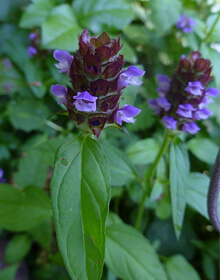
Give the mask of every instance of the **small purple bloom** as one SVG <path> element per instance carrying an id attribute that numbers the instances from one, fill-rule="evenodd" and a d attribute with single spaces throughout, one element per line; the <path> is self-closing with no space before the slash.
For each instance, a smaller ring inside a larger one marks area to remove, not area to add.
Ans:
<path id="1" fill-rule="evenodd" d="M 187 19 L 186 15 L 182 14 L 176 24 L 176 26 L 177 28 L 182 30 L 185 33 L 189 33 L 193 31 L 193 28 L 192 27 L 196 25 L 196 23 L 194 19 L 190 17 L 188 18 Z"/>
<path id="2" fill-rule="evenodd" d="M 194 114 L 194 118 L 197 120 L 206 119 L 211 115 L 213 114 L 210 110 L 206 108 L 204 108 L 197 110 Z"/>
<path id="3" fill-rule="evenodd" d="M 124 105 L 121 109 L 117 110 L 114 115 L 114 119 L 117 124 L 122 125 L 122 123 L 123 121 L 129 123 L 134 123 L 135 121 L 134 117 L 140 113 L 141 111 L 141 110 L 133 106 L 128 105 Z"/>
<path id="4" fill-rule="evenodd" d="M 136 77 L 139 77 L 145 74 L 145 71 L 143 71 L 134 66 L 129 66 L 127 70 L 121 72 L 120 76 L 119 74 L 118 85 L 118 90 L 120 90 L 126 87 L 130 84 L 136 86 L 138 86 L 142 84 L 142 82 Z"/>
<path id="5" fill-rule="evenodd" d="M 65 51 L 55 50 L 53 54 L 54 58 L 58 61 L 60 62 L 54 65 L 59 69 L 59 72 L 62 73 L 66 72 L 68 75 L 70 68 L 73 58 L 69 53 Z"/>
<path id="6" fill-rule="evenodd" d="M 166 97 L 160 97 L 156 99 L 157 103 L 158 106 L 166 111 L 169 111 L 171 107 L 171 103 L 168 101 Z"/>
<path id="7" fill-rule="evenodd" d="M 183 123 L 182 130 L 184 132 L 189 132 L 191 134 L 195 134 L 201 129 L 194 123 L 185 123 L 184 125 Z"/>
<path id="8" fill-rule="evenodd" d="M 67 90 L 64 86 L 60 85 L 53 85 L 52 84 L 51 89 L 52 94 L 56 96 L 60 101 L 59 100 L 58 104 L 65 103 L 67 98 Z"/>
<path id="9" fill-rule="evenodd" d="M 152 99 L 150 99 L 148 100 L 149 108 L 155 111 L 155 113 L 159 114 L 161 110 L 161 109 L 158 105 L 156 100 Z"/>
<path id="10" fill-rule="evenodd" d="M 159 75 L 161 74 L 157 75 L 158 82 L 159 86 L 157 89 L 157 90 L 159 94 L 159 96 L 164 97 L 166 96 L 168 89 L 169 91 L 170 83 L 170 78 L 169 80 L 168 76 L 164 75 Z"/>
<path id="11" fill-rule="evenodd" d="M 208 97 L 209 96 L 215 97 L 219 94 L 219 90 L 215 88 L 210 88 L 206 90 L 205 93 Z"/>
<path id="12" fill-rule="evenodd" d="M 187 104 L 181 104 L 179 105 L 177 110 L 176 113 L 178 115 L 185 118 L 192 118 L 192 111 L 194 111 L 194 107 L 190 104 L 189 103 Z"/>
<path id="13" fill-rule="evenodd" d="M 0 183 L 3 183 L 7 180 L 3 178 L 4 173 L 3 169 L 0 168 Z"/>
<path id="14" fill-rule="evenodd" d="M 188 82 L 188 84 L 186 88 L 185 87 L 185 91 L 189 94 L 201 96 L 203 92 L 204 88 L 201 82 L 200 81 L 197 81 L 193 82 Z"/>
<path id="15" fill-rule="evenodd" d="M 27 52 L 29 56 L 33 56 L 37 54 L 37 49 L 35 47 L 31 46 L 30 47 L 29 45 L 28 50 Z"/>
<path id="16" fill-rule="evenodd" d="M 29 38 L 30 40 L 34 40 L 37 36 L 36 33 L 33 32 L 29 34 Z"/>
<path id="17" fill-rule="evenodd" d="M 167 127 L 168 129 L 172 129 L 175 130 L 177 126 L 177 122 L 173 117 L 169 116 L 165 116 L 162 118 L 162 122 L 166 128 Z"/>
<path id="18" fill-rule="evenodd" d="M 92 96 L 89 92 L 85 91 L 83 92 L 79 92 L 78 91 L 77 96 L 73 96 L 74 100 L 75 99 L 77 100 L 73 103 L 78 111 L 87 112 L 92 112 L 96 111 L 96 103 L 97 97 Z"/>

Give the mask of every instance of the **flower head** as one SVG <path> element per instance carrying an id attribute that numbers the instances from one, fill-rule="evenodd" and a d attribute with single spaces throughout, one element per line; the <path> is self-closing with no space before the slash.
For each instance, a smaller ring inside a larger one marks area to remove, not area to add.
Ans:
<path id="1" fill-rule="evenodd" d="M 92 37 L 89 36 L 88 30 L 84 30 L 79 37 L 79 48 L 72 57 L 68 52 L 56 50 L 53 57 L 60 62 L 54 65 L 59 69 L 59 72 L 65 72 L 69 77 L 71 85 L 66 88 L 59 85 L 53 85 L 51 88 L 52 93 L 60 100 L 59 103 L 63 103 L 68 110 L 69 116 L 77 127 L 87 132 L 91 132 L 98 137 L 103 128 L 108 125 L 112 125 L 118 127 L 122 127 L 122 122 L 130 122 L 134 123 L 134 117 L 141 111 L 133 106 L 126 105 L 119 109 L 119 102 L 122 94 L 122 90 L 130 84 L 137 86 L 143 83 L 137 78 L 146 73 L 134 66 L 130 66 L 125 70 L 122 69 L 125 62 L 123 55 L 118 54 L 122 46 L 120 44 L 120 36 L 116 39 L 111 39 L 105 31 L 101 35 Z"/>
<path id="2" fill-rule="evenodd" d="M 179 130 L 193 134 L 197 133 L 200 129 L 195 121 L 207 119 L 212 113 L 211 111 L 204 107 L 213 101 L 210 97 L 216 97 L 220 91 L 215 88 L 211 88 L 207 89 L 208 82 L 211 80 L 210 74 L 211 72 L 210 61 L 202 58 L 200 52 L 191 52 L 188 60 L 184 54 L 181 58 L 179 64 L 170 81 L 169 78 L 163 75 L 158 75 L 158 82 L 161 89 L 158 93 L 161 96 L 156 99 L 148 99 L 149 108 L 153 109 L 159 116 L 163 125 L 169 129 Z"/>
<path id="3" fill-rule="evenodd" d="M 196 23 L 194 19 L 190 17 L 186 17 L 186 15 L 182 14 L 178 20 L 176 24 L 176 26 L 177 28 L 182 30 L 184 33 L 188 33 L 193 32 L 193 28 L 192 27 L 196 25 Z"/>
<path id="4" fill-rule="evenodd" d="M 5 177 L 4 179 L 3 177 L 4 173 L 3 169 L 0 168 L 0 183 L 5 183 L 6 181 Z"/>

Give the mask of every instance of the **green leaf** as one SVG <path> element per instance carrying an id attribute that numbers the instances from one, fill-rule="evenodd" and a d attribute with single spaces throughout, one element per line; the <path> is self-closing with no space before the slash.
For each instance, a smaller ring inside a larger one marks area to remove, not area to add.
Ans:
<path id="1" fill-rule="evenodd" d="M 208 164 L 214 164 L 218 151 L 218 146 L 209 139 L 207 138 L 192 138 L 191 140 L 187 142 L 187 146 L 192 154 L 202 161 L 203 161 Z"/>
<path id="2" fill-rule="evenodd" d="M 138 141 L 135 143 L 129 146 L 127 150 L 127 154 L 131 160 L 134 164 L 148 164 L 152 163 L 155 159 L 157 155 L 159 149 L 159 145 L 158 144 L 154 139 L 150 138 L 147 139 Z"/>
<path id="3" fill-rule="evenodd" d="M 107 1 L 109 0 L 89 0 L 91 1 L 83 0 L 73 0 L 73 9 L 79 23 L 82 27 L 88 28 L 92 31 L 96 33 L 100 32 L 107 28 L 112 28 L 120 30 L 122 29 L 132 21 L 133 17 L 133 13 L 130 5 L 124 0 L 119 1 L 115 0 Z"/>
<path id="4" fill-rule="evenodd" d="M 187 193 L 187 182 L 189 174 L 189 162 L 187 150 L 184 144 L 178 139 L 178 142 L 171 144 L 170 157 L 170 187 L 172 206 L 172 214 L 174 227 L 176 236 L 179 238 L 181 232 L 184 215 L 186 203 Z"/>
<path id="5" fill-rule="evenodd" d="M 153 1 L 149 1 L 149 5 L 151 9 L 151 15 L 150 17 L 154 25 L 156 31 L 158 35 L 162 35 L 168 31 L 170 31 L 171 27 L 176 23 L 180 15 L 181 9 L 181 2 L 178 0 L 162 0 L 164 1 L 159 0 L 155 0 Z"/>
<path id="6" fill-rule="evenodd" d="M 133 64 L 136 64 L 137 62 L 137 57 L 135 52 L 133 48 L 126 42 L 123 45 L 122 50 L 121 48 L 120 54 L 124 55 L 124 57 L 125 61 L 129 62 Z M 124 91 L 123 92 L 124 94 Z"/>
<path id="7" fill-rule="evenodd" d="M 53 235 L 51 219 L 47 220 L 46 220 L 42 223 L 31 229 L 29 233 L 32 235 L 33 239 L 39 243 L 43 248 L 48 248 L 51 244 L 53 239 Z"/>
<path id="8" fill-rule="evenodd" d="M 14 280 L 15 278 L 16 273 L 18 266 L 18 264 L 13 264 L 15 265 L 12 265 L 8 267 L 1 270 L 0 271 L 0 279 L 3 280 Z"/>
<path id="9" fill-rule="evenodd" d="M 134 180 L 137 176 L 137 174 L 132 164 L 128 158 L 121 151 L 115 147 L 114 147 L 108 143 L 103 143 L 102 146 L 109 162 L 110 171 L 111 177 L 111 185 L 118 186 L 124 185 L 129 180 Z"/>
<path id="10" fill-rule="evenodd" d="M 211 63 L 213 67 L 212 72 L 215 78 L 216 87 L 220 87 L 220 73 L 219 69 L 220 59 L 220 53 L 208 46 L 207 44 L 203 43 L 202 42 L 200 49 L 200 50 L 202 54 L 202 58 L 203 56 L 206 60 L 207 59 L 211 60 Z"/>
<path id="11" fill-rule="evenodd" d="M 7 184 L 0 184 L 0 226 L 11 231 L 25 231 L 30 229 L 34 227 L 50 217 L 51 217 L 52 213 L 51 208 L 50 201 L 47 195 L 42 190 L 35 187 L 27 187 L 23 190 L 20 190 L 11 186 Z"/>
<path id="12" fill-rule="evenodd" d="M 36 0 L 31 4 L 30 4 L 22 15 L 19 25 L 22 28 L 31 28 L 35 27 L 40 26 L 42 22 L 46 19 L 52 9 L 54 5 L 55 0 L 46 0 L 48 1 L 42 0 Z"/>
<path id="13" fill-rule="evenodd" d="M 15 181 L 19 187 L 23 188 L 27 186 L 31 186 L 32 185 L 39 188 L 43 188 L 45 184 L 47 178 L 48 168 L 48 164 L 44 161 L 42 159 L 39 153 L 40 152 L 38 152 L 34 150 L 30 150 L 25 157 L 20 159 L 19 164 L 19 168 L 18 172 L 15 173 L 14 177 Z"/>
<path id="14" fill-rule="evenodd" d="M 165 264 L 165 268 L 168 275 L 168 279 L 171 280 L 184 280 L 189 279 L 196 280 L 200 280 L 200 278 L 197 272 L 192 266 L 192 265 L 188 263 L 186 259 L 181 255 L 175 255 L 168 259 Z"/>
<path id="15" fill-rule="evenodd" d="M 18 101 L 14 100 L 10 103 L 9 102 L 8 110 L 9 118 L 12 124 L 16 129 L 20 129 L 26 132 L 30 132 L 30 131 L 39 129 L 40 128 L 44 125 L 46 119 L 50 114 L 50 113 L 46 105 L 39 101 L 32 99 L 23 99 Z"/>
<path id="16" fill-rule="evenodd" d="M 26 78 L 29 85 L 34 95 L 38 98 L 42 98 L 46 93 L 46 91 L 47 89 L 43 86 L 42 79 L 43 74 L 42 69 L 39 63 L 37 61 L 37 63 L 32 60 L 28 60 L 26 64 L 24 69 Z M 37 68 L 37 72 L 36 70 Z"/>
<path id="17" fill-rule="evenodd" d="M 54 215 L 58 244 L 65 264 L 69 274 L 72 279 L 85 280 L 99 280 L 101 276 L 105 251 L 105 227 L 108 211 L 108 207 L 110 196 L 110 178 L 107 160 L 98 142 L 88 137 L 85 138 L 81 137 L 73 139 L 63 144 L 58 150 L 55 161 L 55 166 L 51 183 L 51 190 Z"/>
<path id="18" fill-rule="evenodd" d="M 139 232 L 130 226 L 120 223 L 116 223 L 118 224 L 113 224 L 107 227 L 106 234 L 106 252 L 105 261 L 108 267 L 119 277 L 123 279 L 130 280 L 163 280 L 167 279 L 162 266 L 159 261 L 155 251 L 146 238 Z"/>
<path id="19" fill-rule="evenodd" d="M 78 47 L 78 41 L 77 37 L 81 31 L 81 29 L 78 25 L 73 12 L 72 7 L 66 4 L 64 4 L 54 8 L 51 13 L 49 17 L 43 22 L 42 27 L 42 43 L 44 48 L 48 49 L 60 49 L 70 51 L 72 51 Z"/>
<path id="20" fill-rule="evenodd" d="M 208 213 L 207 210 L 207 199 L 209 184 L 210 178 L 204 174 L 194 172 L 190 174 L 188 182 L 187 198 L 187 202 L 191 207 L 195 209 L 202 215 L 208 219 L 209 219 Z M 220 200 L 219 202 L 219 208 L 220 206 Z"/>
<path id="21" fill-rule="evenodd" d="M 36 149 L 39 153 L 40 158 L 44 161 L 50 166 L 52 167 L 54 166 L 55 156 L 56 152 L 58 148 L 64 141 L 64 137 L 58 137 L 60 138 L 53 139 L 46 141 L 38 146 L 37 145 Z"/>
<path id="22" fill-rule="evenodd" d="M 31 241 L 30 237 L 26 234 L 21 234 L 13 237 L 9 242 L 6 248 L 5 255 L 5 260 L 8 264 L 12 264 L 18 262 L 24 258 L 28 253 L 31 247 Z"/>
<path id="23" fill-rule="evenodd" d="M 27 83 L 25 82 L 24 78 L 20 72 L 14 67 L 9 59 L 5 58 L 5 59 L 0 60 L 0 94 L 6 94 L 11 93 L 22 90 L 23 88 L 27 87 Z"/>

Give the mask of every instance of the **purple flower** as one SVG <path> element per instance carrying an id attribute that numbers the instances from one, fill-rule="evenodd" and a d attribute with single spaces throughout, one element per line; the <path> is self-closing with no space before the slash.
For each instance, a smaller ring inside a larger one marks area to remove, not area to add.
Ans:
<path id="1" fill-rule="evenodd" d="M 133 106 L 128 105 L 124 105 L 122 108 L 117 110 L 114 115 L 114 121 L 121 126 L 123 121 L 129 123 L 134 123 L 135 121 L 134 117 L 140 113 L 141 111 L 141 110 Z"/>
<path id="2" fill-rule="evenodd" d="M 60 101 L 59 100 L 58 104 L 65 103 L 67 99 L 67 90 L 64 86 L 60 85 L 53 85 L 52 84 L 51 89 L 52 94 L 56 96 Z"/>
<path id="3" fill-rule="evenodd" d="M 178 20 L 176 24 L 176 26 L 177 28 L 182 30 L 185 33 L 189 33 L 193 31 L 193 28 L 192 27 L 196 25 L 196 23 L 194 19 L 190 17 L 187 18 L 186 15 L 182 14 Z"/>
<path id="4" fill-rule="evenodd" d="M 211 115 L 213 114 L 210 110 L 206 108 L 204 108 L 197 110 L 194 114 L 194 118 L 197 120 L 206 119 Z"/>
<path id="5" fill-rule="evenodd" d="M 0 168 L 0 183 L 3 183 L 7 180 L 3 178 L 4 173 L 3 169 Z"/>
<path id="6" fill-rule="evenodd" d="M 195 134 L 201 129 L 194 123 L 185 123 L 184 125 L 183 123 L 182 130 L 184 132 L 189 132 L 191 134 Z"/>
<path id="7" fill-rule="evenodd" d="M 161 110 L 161 109 L 158 105 L 157 100 L 151 99 L 148 100 L 149 108 L 153 110 L 154 110 L 156 114 L 159 114 Z"/>
<path id="8" fill-rule="evenodd" d="M 202 108 L 213 102 L 213 100 L 209 98 L 207 97 L 209 96 L 204 96 L 200 104 L 199 103 L 199 108 Z"/>
<path id="9" fill-rule="evenodd" d="M 205 95 L 214 97 L 218 97 L 216 96 L 219 94 L 219 90 L 215 88 L 210 88 L 205 91 Z"/>
<path id="10" fill-rule="evenodd" d="M 29 45 L 28 50 L 27 52 L 29 56 L 33 56 L 37 54 L 37 50 L 34 46 L 30 46 Z"/>
<path id="11" fill-rule="evenodd" d="M 159 94 L 159 96 L 164 97 L 165 97 L 169 89 L 170 85 L 170 78 L 169 80 L 168 76 L 164 75 L 159 75 L 161 74 L 157 75 L 158 82 L 159 86 L 157 89 L 157 90 Z"/>
<path id="12" fill-rule="evenodd" d="M 173 117 L 169 116 L 165 116 L 161 119 L 163 120 L 161 120 L 165 127 L 169 128 L 167 129 L 173 129 L 174 131 L 177 127 L 177 122 Z"/>
<path id="13" fill-rule="evenodd" d="M 29 34 L 29 38 L 30 40 L 34 40 L 37 36 L 36 33 L 33 32 Z"/>
<path id="14" fill-rule="evenodd" d="M 176 113 L 178 115 L 185 118 L 192 118 L 192 111 L 194 111 L 194 107 L 190 104 L 189 103 L 187 104 L 181 104 L 179 105 L 177 110 Z"/>
<path id="15" fill-rule="evenodd" d="M 74 100 L 75 99 L 77 100 L 73 103 L 78 111 L 87 112 L 95 112 L 96 110 L 96 103 L 97 97 L 92 96 L 89 92 L 85 91 L 83 92 L 79 92 L 78 91 L 77 96 L 73 96 Z"/>
<path id="16" fill-rule="evenodd" d="M 65 51 L 55 50 L 53 54 L 54 58 L 58 61 L 60 62 L 54 65 L 59 69 L 59 72 L 62 73 L 66 72 L 68 75 L 70 68 L 73 58 L 69 53 Z"/>
<path id="17" fill-rule="evenodd" d="M 201 96 L 203 93 L 204 88 L 201 82 L 200 81 L 197 81 L 193 82 L 188 82 L 188 84 L 186 88 L 185 89 L 185 90 L 188 94 Z"/>
<path id="18" fill-rule="evenodd" d="M 166 111 L 169 111 L 171 107 L 171 103 L 168 101 L 166 97 L 160 97 L 156 99 L 157 103 L 158 106 Z"/>
<path id="19" fill-rule="evenodd" d="M 118 80 L 118 90 L 120 90 L 126 87 L 130 84 L 136 86 L 138 86 L 142 84 L 142 82 L 136 77 L 139 77 L 145 74 L 145 71 L 143 71 L 134 66 L 129 66 L 127 70 L 121 72 L 121 73 Z"/>

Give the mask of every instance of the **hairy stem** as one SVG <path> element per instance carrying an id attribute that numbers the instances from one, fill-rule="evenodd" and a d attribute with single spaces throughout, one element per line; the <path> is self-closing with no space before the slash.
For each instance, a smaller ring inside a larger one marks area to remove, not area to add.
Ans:
<path id="1" fill-rule="evenodd" d="M 135 223 L 135 227 L 137 230 L 140 226 L 143 214 L 145 202 L 150 193 L 151 189 L 153 185 L 153 178 L 155 174 L 156 170 L 157 167 L 161 159 L 168 147 L 170 142 L 170 136 L 166 132 L 164 139 L 164 140 L 155 160 L 148 173 L 144 181 L 145 183 L 145 187 L 143 191 L 142 197 L 138 211 L 137 218 Z"/>
<path id="2" fill-rule="evenodd" d="M 210 220 L 218 232 L 220 232 L 220 221 L 218 213 L 218 200 L 220 189 L 220 147 L 219 150 L 215 163 L 213 171 L 210 182 L 207 204 L 209 217 L 210 217 Z"/>

